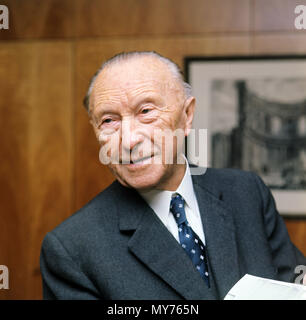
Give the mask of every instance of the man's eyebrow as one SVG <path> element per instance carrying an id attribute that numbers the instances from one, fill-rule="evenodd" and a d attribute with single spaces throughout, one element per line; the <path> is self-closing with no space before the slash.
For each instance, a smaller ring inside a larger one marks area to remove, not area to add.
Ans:
<path id="1" fill-rule="evenodd" d="M 96 106 L 95 110 L 94 115 L 96 118 L 100 118 L 105 114 L 114 114 L 118 113 L 118 107 L 102 104 L 101 104 L 97 106 Z"/>
<path id="2" fill-rule="evenodd" d="M 134 109 L 136 109 L 142 104 L 146 103 L 161 104 L 162 102 L 162 97 L 158 94 L 157 93 L 150 90 L 146 90 L 148 91 L 142 93 L 135 97 L 131 103 L 130 107 Z M 113 103 L 108 103 L 108 101 L 102 101 L 96 105 L 94 114 L 98 117 L 100 117 L 106 113 L 110 113 L 114 114 L 119 112 L 122 108 L 120 103 L 118 100 L 118 104 L 111 102 Z"/>

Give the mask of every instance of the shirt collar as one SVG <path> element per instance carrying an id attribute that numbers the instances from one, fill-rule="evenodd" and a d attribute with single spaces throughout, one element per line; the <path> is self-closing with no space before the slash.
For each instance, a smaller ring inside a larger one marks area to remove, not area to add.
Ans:
<path id="1" fill-rule="evenodd" d="M 195 199 L 193 185 L 191 176 L 190 171 L 189 165 L 187 160 L 185 158 L 186 162 L 186 168 L 184 176 L 179 186 L 176 191 L 176 193 L 178 193 L 184 198 L 186 205 L 188 205 L 191 209 L 195 209 L 194 203 Z"/>
<path id="2" fill-rule="evenodd" d="M 185 157 L 186 166 L 185 173 L 183 178 L 179 186 L 176 191 L 160 190 L 152 190 L 145 192 L 139 192 L 140 194 L 159 217 L 166 226 L 167 224 L 169 214 L 171 198 L 174 193 L 179 193 L 184 199 L 186 204 L 193 212 L 197 212 L 196 207 L 196 201 L 194 193 L 193 185 L 188 162 Z"/>

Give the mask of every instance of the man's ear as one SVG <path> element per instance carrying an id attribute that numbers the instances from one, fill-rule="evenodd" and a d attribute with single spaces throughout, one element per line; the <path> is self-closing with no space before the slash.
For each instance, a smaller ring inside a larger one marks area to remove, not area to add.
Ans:
<path id="1" fill-rule="evenodd" d="M 186 118 L 185 127 L 185 136 L 188 136 L 192 127 L 192 123 L 194 115 L 195 109 L 195 98 L 191 96 L 192 97 L 187 98 L 184 104 L 184 110 Z"/>

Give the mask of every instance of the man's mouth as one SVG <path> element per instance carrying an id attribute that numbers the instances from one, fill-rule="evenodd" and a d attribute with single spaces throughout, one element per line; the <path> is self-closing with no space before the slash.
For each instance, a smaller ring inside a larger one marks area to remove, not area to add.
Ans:
<path id="1" fill-rule="evenodd" d="M 140 163 L 152 158 L 152 155 L 144 157 L 134 160 L 131 159 L 130 164 L 135 164 Z"/>
<path id="2" fill-rule="evenodd" d="M 130 167 L 143 165 L 147 164 L 151 164 L 152 162 L 152 158 L 154 157 L 154 153 L 153 155 L 151 155 L 135 159 L 129 159 L 124 160 L 122 159 L 120 163 L 122 165 L 126 165 Z"/>

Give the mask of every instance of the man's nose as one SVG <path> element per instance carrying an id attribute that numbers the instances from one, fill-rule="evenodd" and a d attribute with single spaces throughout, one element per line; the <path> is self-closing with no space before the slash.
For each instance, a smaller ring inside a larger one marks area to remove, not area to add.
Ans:
<path id="1" fill-rule="evenodd" d="M 140 133 L 138 125 L 136 124 L 134 120 L 131 119 L 122 121 L 122 146 L 124 150 L 129 152 L 133 150 L 136 146 L 142 142 L 143 142 L 143 135 Z"/>

